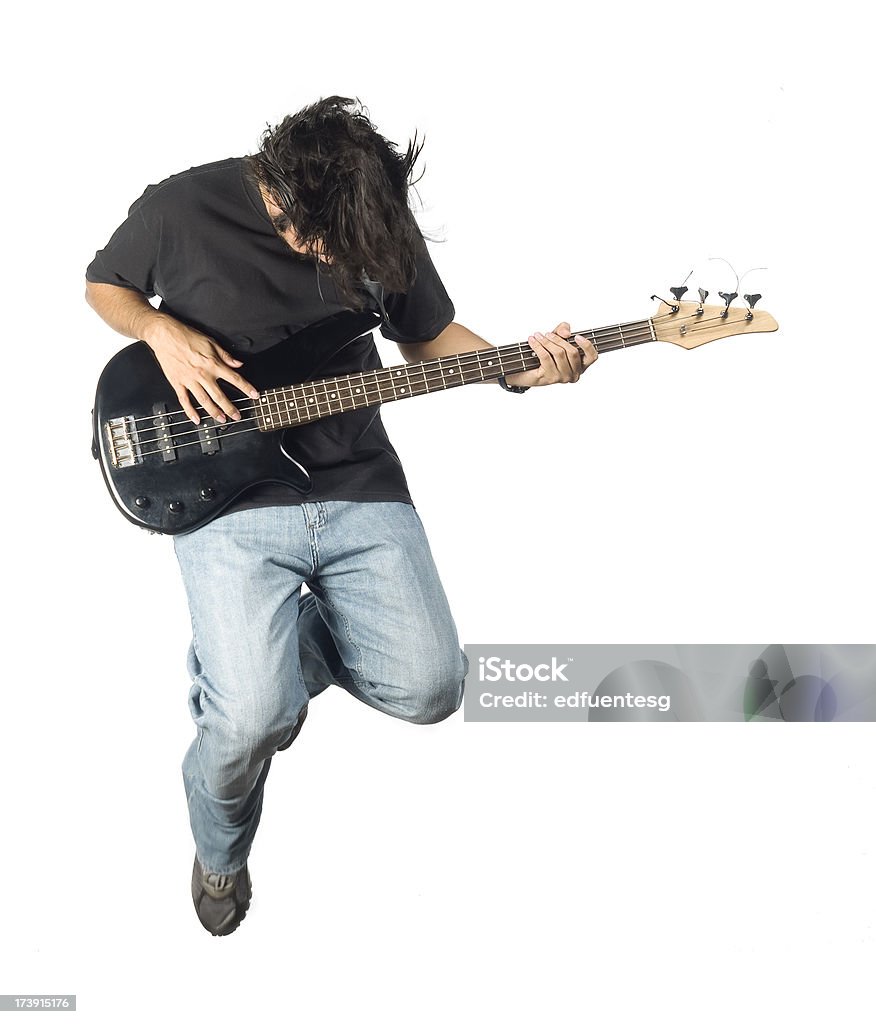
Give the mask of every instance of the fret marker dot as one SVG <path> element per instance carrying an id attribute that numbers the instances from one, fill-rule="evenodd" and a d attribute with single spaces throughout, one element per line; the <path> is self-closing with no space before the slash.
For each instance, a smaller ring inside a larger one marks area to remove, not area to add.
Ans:
<path id="1" fill-rule="evenodd" d="M 406 389 L 403 387 L 399 390 L 403 393 L 404 393 Z"/>
<path id="2" fill-rule="evenodd" d="M 487 365 L 490 366 L 492 366 L 494 361 L 490 360 Z"/>
<path id="3" fill-rule="evenodd" d="M 357 394 L 360 393 L 361 393 L 361 389 L 359 388 L 357 388 L 355 389 Z"/>
<path id="4" fill-rule="evenodd" d="M 452 369 L 450 369 L 449 372 L 451 374 L 455 371 Z"/>
<path id="5" fill-rule="evenodd" d="M 336 397 L 335 393 L 331 393 L 330 396 L 331 399 L 333 399 Z"/>

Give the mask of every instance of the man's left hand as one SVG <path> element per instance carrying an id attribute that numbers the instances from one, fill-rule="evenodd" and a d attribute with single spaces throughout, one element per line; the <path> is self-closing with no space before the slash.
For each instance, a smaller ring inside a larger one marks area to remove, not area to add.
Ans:
<path id="1" fill-rule="evenodd" d="M 507 384 L 524 387 L 576 382 L 587 367 L 593 364 L 598 356 L 596 348 L 589 339 L 581 335 L 571 338 L 571 331 L 569 322 L 562 322 L 552 332 L 545 334 L 537 332 L 528 338 L 528 343 L 540 360 L 539 367 L 519 373 L 506 375 Z"/>

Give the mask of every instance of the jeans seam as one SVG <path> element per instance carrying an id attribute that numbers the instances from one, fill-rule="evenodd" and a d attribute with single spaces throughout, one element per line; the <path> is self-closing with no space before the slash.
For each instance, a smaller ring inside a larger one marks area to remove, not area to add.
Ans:
<path id="1" fill-rule="evenodd" d="M 364 678 L 364 657 L 361 649 L 354 639 L 348 618 L 341 612 L 336 607 L 322 590 L 322 601 L 342 623 L 344 628 L 344 632 L 348 642 L 356 653 L 356 659 L 355 672 L 361 679 Z M 357 680 L 351 680 L 353 683 Z"/>
<path id="2" fill-rule="evenodd" d="M 235 874 L 242 870 L 248 863 L 248 857 L 239 864 L 239 866 L 230 868 L 224 868 L 220 870 L 211 867 L 207 867 L 202 864 L 200 860 L 200 856 L 198 856 L 198 863 L 206 874 L 228 875 Z"/>
<path id="3" fill-rule="evenodd" d="M 311 518 L 310 512 L 310 508 L 307 503 L 303 503 L 300 507 L 308 540 L 311 562 L 311 576 L 315 577 L 318 571 L 319 557 L 319 549 L 316 536 L 315 525 Z"/>
<path id="4" fill-rule="evenodd" d="M 203 662 L 199 650 L 194 614 L 190 611 L 190 619 L 192 635 L 191 646 L 200 670 L 196 678 L 191 681 L 200 685 L 200 693 L 198 701 L 199 707 L 201 702 L 201 694 L 205 702 L 209 702 L 209 694 L 200 682 L 200 678 L 203 674 Z M 197 744 L 196 748 L 199 754 L 203 742 L 204 734 L 204 730 L 202 726 L 196 722 L 197 738 Z M 203 706 L 200 710 L 204 711 Z"/>

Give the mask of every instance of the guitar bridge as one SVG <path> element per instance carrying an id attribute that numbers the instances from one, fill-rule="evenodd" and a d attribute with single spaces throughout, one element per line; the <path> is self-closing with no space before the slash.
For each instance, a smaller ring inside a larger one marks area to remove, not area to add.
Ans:
<path id="1" fill-rule="evenodd" d="M 139 438 L 133 415 L 109 420 L 105 425 L 105 433 L 113 468 L 122 468 L 142 463 L 143 459 Z"/>

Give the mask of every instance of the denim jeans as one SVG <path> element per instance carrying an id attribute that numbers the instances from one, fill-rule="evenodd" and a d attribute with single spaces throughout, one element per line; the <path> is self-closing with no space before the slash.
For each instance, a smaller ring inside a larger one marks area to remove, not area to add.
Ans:
<path id="1" fill-rule="evenodd" d="M 198 731 L 181 765 L 198 860 L 206 870 L 224 874 L 238 871 L 248 858 L 262 810 L 263 792 L 273 753 L 288 740 L 311 698 L 335 683 L 369 706 L 413 723 L 435 723 L 447 717 L 460 707 L 467 664 L 419 516 L 412 505 L 399 502 L 330 502 L 241 510 L 173 540 L 191 611 L 193 637 L 188 659 L 190 678 L 189 707 Z M 311 593 L 300 594 L 305 581 Z"/>

